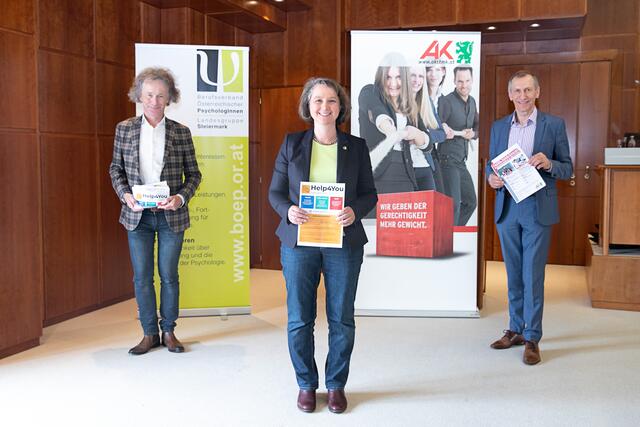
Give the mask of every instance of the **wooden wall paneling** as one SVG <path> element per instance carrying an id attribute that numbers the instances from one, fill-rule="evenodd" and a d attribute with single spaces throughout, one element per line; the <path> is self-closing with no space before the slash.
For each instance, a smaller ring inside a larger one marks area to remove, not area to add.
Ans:
<path id="1" fill-rule="evenodd" d="M 515 42 L 491 43 L 482 43 L 481 49 L 483 58 L 485 57 L 489 60 L 489 56 L 496 55 L 507 55 L 509 54 L 516 55 L 524 53 L 524 44 L 519 41 Z"/>
<path id="2" fill-rule="evenodd" d="M 611 215 L 609 223 L 610 231 L 610 235 L 609 242 L 613 243 L 622 244 L 637 245 L 640 240 L 640 194 L 638 190 L 640 186 L 640 171 L 632 169 L 621 169 L 619 170 L 613 170 L 611 176 Z"/>
<path id="3" fill-rule="evenodd" d="M 554 0 L 521 0 L 522 5 L 521 18 L 524 20 L 543 18 L 561 18 L 577 16 L 585 16 L 587 12 L 587 0 L 564 0 L 560 1 Z"/>
<path id="4" fill-rule="evenodd" d="M 623 89 L 629 89 L 636 90 L 639 86 L 635 81 L 636 79 L 640 79 L 640 63 L 639 65 L 640 56 L 638 53 L 637 48 L 635 52 L 627 52 L 622 54 L 623 71 L 623 75 L 622 84 Z M 640 43 L 636 45 L 640 48 Z"/>
<path id="5" fill-rule="evenodd" d="M 258 64 L 258 73 L 260 77 L 260 88 L 281 87 L 286 85 L 286 69 L 285 65 L 287 62 L 285 47 L 285 33 L 267 33 L 263 34 L 258 34 L 254 35 L 257 44 Z"/>
<path id="6" fill-rule="evenodd" d="M 633 52 L 637 50 L 638 41 L 635 34 L 618 34 L 616 35 L 599 36 L 587 37 L 583 37 L 581 45 L 583 51 L 596 50 L 617 49 L 626 52 Z"/>
<path id="7" fill-rule="evenodd" d="M 250 88 L 256 88 L 260 87 L 260 78 L 258 70 L 259 57 L 257 48 L 256 37 L 252 34 L 237 28 L 235 30 L 235 45 L 249 47 L 249 84 Z"/>
<path id="8" fill-rule="evenodd" d="M 580 96 L 578 136 L 580 143 L 577 149 L 577 154 L 575 164 L 576 176 L 584 172 L 586 165 L 593 169 L 597 165 L 602 164 L 604 160 L 603 147 L 607 146 L 609 118 L 609 103 L 610 95 L 611 63 L 607 61 L 599 61 L 597 62 L 585 62 L 581 64 L 580 75 Z"/>
<path id="9" fill-rule="evenodd" d="M 428 27 L 443 25 L 454 25 L 456 22 L 456 1 L 426 0 L 407 0 L 398 4 L 399 10 L 399 19 L 400 27 L 405 28 Z"/>
<path id="10" fill-rule="evenodd" d="M 100 280 L 98 250 L 98 233 L 97 214 L 99 195 L 96 168 L 97 151 L 95 138 L 41 135 L 42 171 L 44 267 L 45 301 L 45 326 L 66 319 L 95 308 L 100 301 Z"/>
<path id="11" fill-rule="evenodd" d="M 210 16 L 206 16 L 206 45 L 216 45 L 229 46 L 236 45 L 235 34 L 235 28 L 232 26 Z"/>
<path id="12" fill-rule="evenodd" d="M 640 132 L 640 112 L 636 106 L 636 98 L 638 94 L 638 90 L 623 90 L 621 94 L 622 100 L 622 111 L 621 130 L 624 132 Z M 610 138 L 608 142 L 613 143 L 615 138 Z"/>
<path id="13" fill-rule="evenodd" d="M 309 11 L 293 12 L 287 13 L 287 27 L 285 44 L 287 53 L 285 57 L 286 63 L 286 86 L 302 85 L 311 75 L 315 75 L 315 61 L 322 61 L 323 56 L 333 58 L 335 64 L 336 46 L 332 41 L 334 34 L 329 28 L 320 28 L 314 17 L 313 10 Z"/>
<path id="14" fill-rule="evenodd" d="M 94 98 L 95 65 L 92 60 L 40 50 L 38 63 L 40 130 L 44 132 L 95 134 L 95 107 Z"/>
<path id="15" fill-rule="evenodd" d="M 313 57 L 314 70 L 312 70 L 315 75 L 329 77 L 339 81 L 341 76 L 340 73 L 343 61 L 350 61 L 350 52 L 346 52 L 341 49 L 341 38 L 345 31 L 344 22 L 344 14 L 341 5 L 341 0 L 334 0 L 328 1 L 316 0 L 312 10 L 314 33 L 321 34 L 326 31 L 326 33 L 323 37 L 324 43 L 318 43 L 314 50 L 316 52 Z M 321 48 L 327 50 L 323 52 Z"/>
<path id="16" fill-rule="evenodd" d="M 288 87 L 287 88 L 267 89 L 261 91 L 262 102 L 260 116 L 262 120 L 260 127 L 260 145 L 261 157 L 260 162 L 262 170 L 261 208 L 262 212 L 261 220 L 262 268 L 273 269 L 280 269 L 279 240 L 275 235 L 275 231 L 280 220 L 279 216 L 273 211 L 268 201 L 268 190 L 271 180 L 275 158 L 286 133 L 307 129 L 308 125 L 301 120 L 297 114 L 298 100 L 302 87 Z"/>
<path id="17" fill-rule="evenodd" d="M 204 44 L 206 39 L 205 18 L 204 14 L 191 8 L 183 7 L 181 8 L 162 9 L 161 16 L 161 37 L 162 43 L 187 44 Z"/>
<path id="18" fill-rule="evenodd" d="M 575 218 L 578 216 L 575 211 L 574 197 L 568 197 L 558 196 L 558 203 L 560 214 L 560 222 L 552 226 L 551 242 L 548 257 L 547 263 L 552 264 L 572 265 L 574 254 L 575 226 Z M 584 246 L 584 240 L 580 240 Z"/>
<path id="19" fill-rule="evenodd" d="M 206 27 L 205 16 L 202 12 L 189 8 L 187 11 L 187 43 L 197 45 L 201 45 L 205 44 L 206 38 Z"/>
<path id="20" fill-rule="evenodd" d="M 599 214 L 599 197 L 575 197 L 575 213 L 576 211 L 575 221 L 573 265 L 585 265 L 586 260 L 585 247 L 584 243 L 589 233 L 597 232 L 596 225 L 600 223 Z"/>
<path id="21" fill-rule="evenodd" d="M 136 115 L 135 104 L 128 99 L 128 92 L 134 78 L 134 70 L 116 65 L 101 63 L 96 63 L 97 89 L 97 133 L 103 135 L 112 135 L 117 123 L 129 117 Z"/>
<path id="22" fill-rule="evenodd" d="M 23 133 L 0 133 L 0 179 L 4 188 L 18 190 L 10 192 L 11 202 L 0 210 L 0 251 L 3 255 L 3 261 L 0 265 L 0 358 L 37 345 L 42 334 L 42 249 L 40 190 L 39 159 L 37 141 L 35 134 L 24 134 Z"/>
<path id="23" fill-rule="evenodd" d="M 34 4 L 35 0 L 3 0 L 1 8 L 2 8 L 2 13 L 0 13 L 0 27 L 14 30 L 32 34 L 35 32 L 34 23 Z"/>
<path id="24" fill-rule="evenodd" d="M 124 0 L 96 0 L 96 51 L 98 59 L 117 63 L 133 67 L 135 63 L 135 42 L 140 41 L 141 37 L 140 7 L 138 1 Z"/>
<path id="25" fill-rule="evenodd" d="M 517 21 L 520 16 L 520 2 L 515 2 L 512 0 L 494 0 L 490 2 L 483 0 L 457 0 L 457 23 L 462 24 L 511 21 Z"/>
<path id="26" fill-rule="evenodd" d="M 36 130 L 36 104 L 37 100 L 36 85 L 36 57 L 34 37 L 0 30 L 0 92 L 5 100 L 0 103 L 0 127 L 29 129 Z"/>
<path id="27" fill-rule="evenodd" d="M 303 85 L 306 80 L 314 75 L 339 79 L 341 62 L 340 39 L 341 26 L 340 21 L 340 11 L 338 0 L 315 1 L 313 9 L 301 12 L 288 12 L 287 17 L 286 45 L 287 51 L 287 85 Z"/>
<path id="28" fill-rule="evenodd" d="M 400 27 L 400 17 L 398 3 L 385 0 L 347 0 L 347 22 L 346 20 L 347 30 L 370 29 L 394 29 Z"/>
<path id="29" fill-rule="evenodd" d="M 50 48 L 89 57 L 93 57 L 94 40 L 94 0 L 48 0 L 39 2 L 39 25 L 40 47 Z"/>
<path id="30" fill-rule="evenodd" d="M 580 66 L 577 62 L 567 64 L 549 64 L 549 79 L 542 88 L 545 92 L 545 99 L 549 100 L 548 108 L 545 112 L 564 118 L 571 155 L 575 169 L 576 163 L 576 146 L 578 126 L 578 106 L 575 101 L 580 98 Z M 576 187 L 570 185 L 570 181 L 557 181 L 559 195 L 564 196 L 575 196 L 576 191 Z M 581 240 L 580 247 L 585 246 Z M 574 181 L 578 184 L 578 179 Z"/>
<path id="31" fill-rule="evenodd" d="M 583 37 L 607 34 L 636 33 L 638 30 L 638 15 L 640 4 L 637 0 L 616 0 L 615 3 L 601 0 L 587 0 L 587 13 L 582 33 Z"/>
<path id="32" fill-rule="evenodd" d="M 570 39 L 526 41 L 524 44 L 526 53 L 529 54 L 541 53 L 558 52 L 580 51 L 580 38 L 572 38 Z"/>
<path id="33" fill-rule="evenodd" d="M 101 236 L 100 259 L 101 268 L 100 287 L 100 304 L 108 304 L 133 297 L 133 274 L 130 261 L 126 229 L 119 222 L 119 218 L 121 205 L 112 187 L 108 170 L 112 157 L 114 136 L 98 137 L 99 149 L 99 178 L 100 218 L 99 231 Z"/>
<path id="34" fill-rule="evenodd" d="M 262 217 L 263 201 L 261 197 L 262 193 L 262 187 L 267 184 L 260 182 L 261 166 L 261 155 L 260 150 L 261 146 L 259 142 L 249 141 L 249 188 L 250 240 L 250 264 L 251 268 L 262 268 L 261 252 L 262 246 L 261 215 Z"/>
<path id="35" fill-rule="evenodd" d="M 260 92 L 258 89 L 254 89 L 250 88 L 249 93 L 249 140 L 259 142 L 261 137 L 260 132 L 260 116 L 261 112 L 260 97 Z"/>
<path id="36" fill-rule="evenodd" d="M 161 43 L 182 44 L 187 44 L 187 38 L 186 30 L 187 22 L 187 8 L 183 7 L 178 8 L 162 9 L 161 12 Z"/>
<path id="37" fill-rule="evenodd" d="M 161 9 L 145 2 L 140 2 L 141 32 L 140 40 L 144 43 L 161 43 Z"/>
<path id="38" fill-rule="evenodd" d="M 480 131 L 479 156 L 483 165 L 486 165 L 489 160 L 490 129 L 492 122 L 495 118 L 496 75 L 495 56 L 486 55 L 485 44 L 482 48 L 480 89 L 479 110 L 480 118 L 479 133 Z M 495 233 L 495 226 L 493 219 L 495 192 L 487 185 L 482 187 L 483 194 L 481 195 L 484 205 L 483 216 L 479 216 L 478 223 L 482 225 L 481 229 L 482 241 L 484 246 L 483 251 L 485 260 L 494 260 L 493 237 Z M 481 179 L 486 180 L 486 175 L 482 175 Z M 484 174 L 484 167 L 481 172 Z"/>
<path id="39" fill-rule="evenodd" d="M 257 89 L 249 89 L 249 205 L 250 227 L 250 263 L 251 267 L 261 268 L 261 253 L 262 245 L 261 218 L 263 209 L 262 188 L 265 184 L 261 177 L 262 172 L 261 161 L 260 128 L 260 91 Z"/>

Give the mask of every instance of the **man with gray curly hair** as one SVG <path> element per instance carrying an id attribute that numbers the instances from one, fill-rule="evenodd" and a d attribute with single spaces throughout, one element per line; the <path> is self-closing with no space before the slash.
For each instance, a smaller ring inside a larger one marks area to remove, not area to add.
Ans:
<path id="1" fill-rule="evenodd" d="M 179 353 L 184 351 L 184 347 L 174 334 L 179 308 L 179 289 L 178 266 L 185 230 L 190 226 L 188 203 L 193 196 L 201 180 L 194 147 L 189 128 L 165 117 L 165 109 L 171 102 L 178 102 L 180 95 L 173 76 L 169 70 L 161 68 L 146 68 L 137 75 L 129 92 L 131 102 L 142 104 L 143 114 L 120 122 L 116 127 L 112 160 L 109 171 L 113 187 L 122 204 L 120 221 L 127 231 L 131 259 L 134 275 L 134 289 L 144 336 L 140 343 L 128 351 L 133 355 L 141 355 L 162 344 L 171 352 Z M 132 195 L 132 186 L 157 183 L 165 180 L 170 190 L 170 197 L 157 203 L 157 207 L 144 209 Z M 154 250 L 156 235 L 158 242 L 158 270 L 161 282 L 160 303 L 160 321 L 158 322 L 154 284 Z"/>

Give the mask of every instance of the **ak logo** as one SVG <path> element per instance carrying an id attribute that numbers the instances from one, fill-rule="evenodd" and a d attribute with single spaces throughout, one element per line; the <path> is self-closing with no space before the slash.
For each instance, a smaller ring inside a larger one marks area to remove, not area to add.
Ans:
<path id="1" fill-rule="evenodd" d="M 242 51 L 238 50 L 208 49 L 197 49 L 197 92 L 218 92 L 222 93 L 237 92 L 243 93 L 243 68 Z"/>
<path id="2" fill-rule="evenodd" d="M 421 62 L 430 63 L 449 63 L 467 64 L 471 63 L 473 51 L 473 42 L 469 41 L 455 42 L 455 59 L 451 52 L 453 40 L 443 41 L 442 43 L 435 39 L 426 49 L 420 57 Z"/>

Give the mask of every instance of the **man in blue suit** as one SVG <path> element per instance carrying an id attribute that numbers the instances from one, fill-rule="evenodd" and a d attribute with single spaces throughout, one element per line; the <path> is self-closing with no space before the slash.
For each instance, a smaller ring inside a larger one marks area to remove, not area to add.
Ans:
<path id="1" fill-rule="evenodd" d="M 559 222 L 556 180 L 570 178 L 573 168 L 564 120 L 538 111 L 534 103 L 541 93 L 537 77 L 528 71 L 519 71 L 510 78 L 508 85 L 508 93 L 516 112 L 494 122 L 491 130 L 490 159 L 494 158 L 512 145 L 518 144 L 529 157 L 529 163 L 538 169 L 547 186 L 517 204 L 504 187 L 504 182 L 492 171 L 489 164 L 487 168 L 488 184 L 496 190 L 495 211 L 495 221 L 500 240 L 508 278 L 508 292 L 510 324 L 503 337 L 491 344 L 493 349 L 505 349 L 515 345 L 525 345 L 523 360 L 526 365 L 535 365 L 541 361 L 538 343 L 542 336 L 542 322 L 545 266 L 549 248 L 552 225 Z"/>

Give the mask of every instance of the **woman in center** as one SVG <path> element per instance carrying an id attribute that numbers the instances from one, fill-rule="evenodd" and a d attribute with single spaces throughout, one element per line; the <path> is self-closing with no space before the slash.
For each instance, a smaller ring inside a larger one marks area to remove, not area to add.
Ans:
<path id="1" fill-rule="evenodd" d="M 304 412 L 314 412 L 316 405 L 316 390 L 318 386 L 318 372 L 314 356 L 314 326 L 316 315 L 317 290 L 322 272 L 326 293 L 326 311 L 329 328 L 329 350 L 325 366 L 325 382 L 328 392 L 328 407 L 331 412 L 343 413 L 347 406 L 344 390 L 347 380 L 355 335 L 354 304 L 358 279 L 363 258 L 363 247 L 367 239 L 361 220 L 376 204 L 377 198 L 367 146 L 364 140 L 340 131 L 337 127 L 347 120 L 350 109 L 350 103 L 345 91 L 336 81 L 326 78 L 312 78 L 306 82 L 300 98 L 299 113 L 301 118 L 312 125 L 311 129 L 286 135 L 276 160 L 269 192 L 269 202 L 282 219 L 276 232 L 281 241 L 281 259 L 287 292 L 288 326 L 287 325 L 289 351 L 299 387 L 297 407 Z M 297 228 L 309 220 L 307 212 L 298 206 L 301 181 L 345 184 L 344 208 L 335 218 L 343 227 L 343 244 L 341 248 L 297 246 Z"/>

